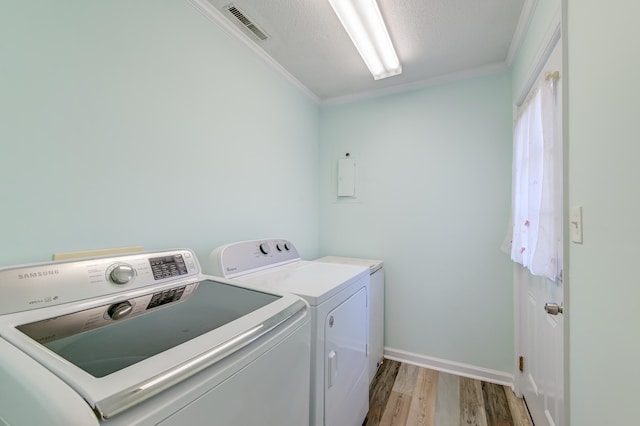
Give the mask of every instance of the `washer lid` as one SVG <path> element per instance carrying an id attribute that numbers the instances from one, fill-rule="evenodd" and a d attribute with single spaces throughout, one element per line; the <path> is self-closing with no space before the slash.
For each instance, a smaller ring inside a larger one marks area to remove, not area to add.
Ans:
<path id="1" fill-rule="evenodd" d="M 362 266 L 335 264 L 304 260 L 237 277 L 236 281 L 260 287 L 265 287 L 286 293 L 293 293 L 303 298 L 311 305 L 316 306 L 322 303 L 353 283 L 369 275 L 369 269 Z"/>
<path id="2" fill-rule="evenodd" d="M 342 257 L 338 256 L 327 256 L 315 260 L 315 261 L 322 262 L 341 264 L 353 265 L 364 266 L 369 267 L 372 274 L 384 266 L 384 262 L 381 260 L 368 259 L 358 258 Z"/>
<path id="3" fill-rule="evenodd" d="M 147 399 L 229 356 L 262 336 L 288 326 L 306 316 L 307 306 L 300 298 L 290 294 L 267 293 L 264 289 L 242 288 L 238 283 L 198 276 L 200 281 L 188 280 L 174 288 L 167 285 L 155 287 L 150 294 L 135 293 L 137 297 L 125 299 L 133 306 L 133 312 L 121 319 L 108 319 L 110 308 L 122 302 L 111 297 L 0 316 L 0 336 L 39 362 L 67 383 L 86 400 L 101 418 L 107 419 Z M 177 299 L 177 291 L 183 292 Z"/>

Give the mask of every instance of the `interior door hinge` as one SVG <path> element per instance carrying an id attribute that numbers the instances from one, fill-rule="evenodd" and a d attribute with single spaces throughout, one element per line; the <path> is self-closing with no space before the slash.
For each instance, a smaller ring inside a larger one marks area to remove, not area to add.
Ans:
<path id="1" fill-rule="evenodd" d="M 521 356 L 519 358 L 519 370 L 520 372 L 524 372 L 524 358 L 525 357 Z"/>

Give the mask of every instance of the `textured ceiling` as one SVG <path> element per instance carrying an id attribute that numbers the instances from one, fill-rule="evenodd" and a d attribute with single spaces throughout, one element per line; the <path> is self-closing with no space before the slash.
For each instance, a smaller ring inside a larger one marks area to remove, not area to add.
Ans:
<path id="1" fill-rule="evenodd" d="M 403 74 L 376 81 L 372 77 L 340 23 L 327 0 L 189 0 L 196 6 L 254 48 L 259 53 L 282 68 L 318 101 L 327 103 L 401 90 L 427 84 L 434 81 L 506 66 L 522 32 L 521 27 L 528 23 L 532 0 L 377 0 L 402 66 Z M 271 37 L 264 41 L 259 41 L 224 10 L 231 2 Z"/>

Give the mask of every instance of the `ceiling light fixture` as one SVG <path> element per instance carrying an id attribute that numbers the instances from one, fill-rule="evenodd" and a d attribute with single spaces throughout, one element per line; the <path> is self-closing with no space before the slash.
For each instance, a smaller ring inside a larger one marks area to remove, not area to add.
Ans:
<path id="1" fill-rule="evenodd" d="M 400 74 L 402 69 L 381 15 L 376 0 L 328 0 L 374 78 L 376 80 Z"/>

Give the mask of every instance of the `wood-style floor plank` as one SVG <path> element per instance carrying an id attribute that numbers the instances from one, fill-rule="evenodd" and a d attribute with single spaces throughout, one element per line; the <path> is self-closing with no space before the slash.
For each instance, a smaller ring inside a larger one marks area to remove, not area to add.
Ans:
<path id="1" fill-rule="evenodd" d="M 488 426 L 484 404 L 484 399 L 482 393 L 482 389 L 480 381 L 464 377 L 460 377 L 460 424 L 466 426 Z"/>
<path id="2" fill-rule="evenodd" d="M 375 426 L 379 425 L 383 415 L 400 367 L 400 363 L 396 361 L 385 359 L 383 363 L 378 371 L 370 388 L 370 407 L 365 423 L 370 426 Z"/>
<path id="3" fill-rule="evenodd" d="M 420 367 L 410 364 L 402 363 L 398 371 L 394 385 L 392 391 L 402 393 L 406 395 L 411 395 L 413 394 Z"/>
<path id="4" fill-rule="evenodd" d="M 417 377 L 407 421 L 408 425 L 433 426 L 435 414 L 438 377 L 438 371 L 420 368 Z"/>
<path id="5" fill-rule="evenodd" d="M 452 374 L 440 372 L 438 378 L 436 404 L 436 409 L 434 421 L 434 426 L 456 426 L 460 425 L 460 392 L 459 377 Z"/>
<path id="6" fill-rule="evenodd" d="M 407 421 L 412 400 L 412 396 L 410 395 L 398 392 L 392 391 L 379 424 L 382 426 L 405 425 L 412 424 Z"/>
<path id="7" fill-rule="evenodd" d="M 488 424 L 494 426 L 513 426 L 513 422 L 504 390 L 502 386 L 492 383 L 482 382 L 482 388 L 487 421 Z"/>
<path id="8" fill-rule="evenodd" d="M 505 386 L 504 389 L 507 400 L 512 417 L 514 426 L 533 426 L 533 422 L 531 420 L 525 404 L 524 403 L 523 399 L 517 397 L 513 391 L 510 387 Z"/>

